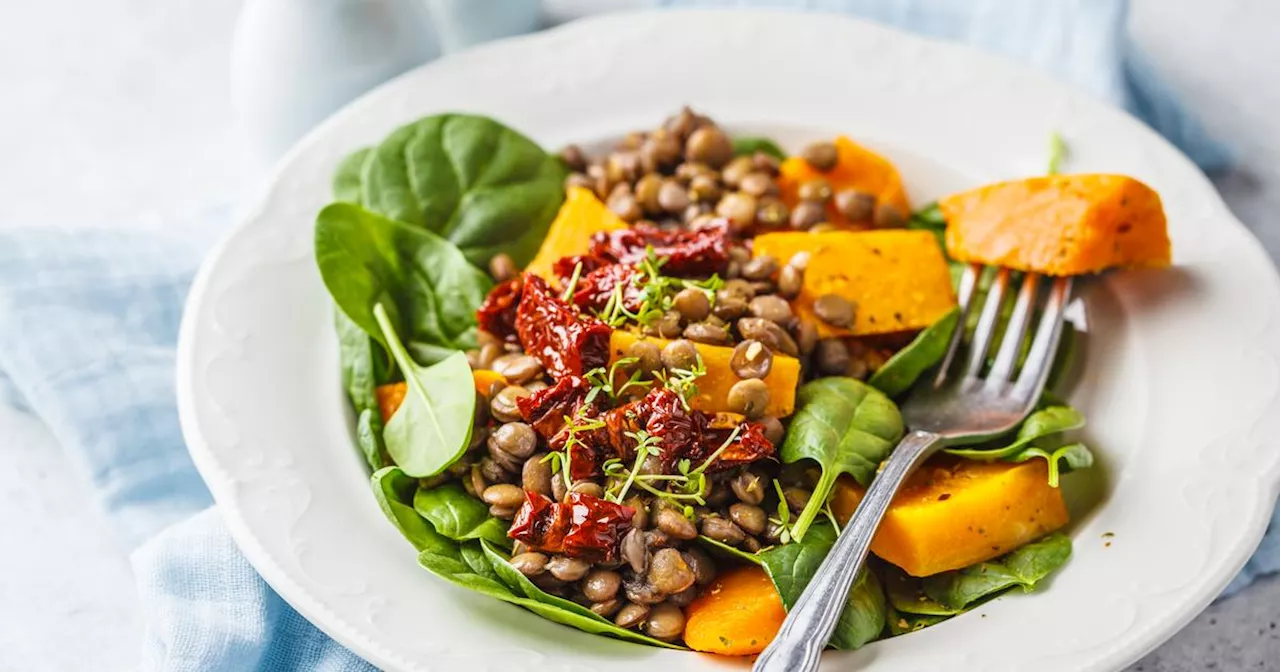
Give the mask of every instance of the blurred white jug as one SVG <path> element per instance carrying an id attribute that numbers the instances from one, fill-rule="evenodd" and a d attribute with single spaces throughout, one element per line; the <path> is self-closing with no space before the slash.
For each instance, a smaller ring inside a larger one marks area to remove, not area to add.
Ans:
<path id="1" fill-rule="evenodd" d="M 232 45 L 230 83 L 233 109 L 239 131 L 252 157 L 265 166 L 275 162 L 295 141 L 338 108 L 376 85 L 440 55 L 478 42 L 537 29 L 540 25 L 538 0 L 247 0 L 237 23 Z"/>

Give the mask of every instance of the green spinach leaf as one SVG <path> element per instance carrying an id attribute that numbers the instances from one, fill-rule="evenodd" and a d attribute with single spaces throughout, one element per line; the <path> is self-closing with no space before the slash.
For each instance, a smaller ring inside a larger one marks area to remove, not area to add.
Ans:
<path id="1" fill-rule="evenodd" d="M 470 562 L 476 553 L 483 553 L 476 546 L 477 542 L 472 541 L 462 544 L 450 541 L 448 545 L 436 546 L 421 550 L 418 557 L 419 564 L 434 574 L 459 586 L 507 602 L 515 602 L 516 596 L 493 574 L 491 569 L 477 568 Z"/>
<path id="2" fill-rule="evenodd" d="M 411 504 L 418 485 L 417 479 L 408 476 L 399 467 L 391 466 L 376 471 L 370 478 L 375 498 L 384 514 L 401 533 L 420 551 L 429 548 L 445 548 L 453 543 L 437 532 L 418 513 Z"/>
<path id="3" fill-rule="evenodd" d="M 471 263 L 484 269 L 493 255 L 504 251 L 521 267 L 533 258 L 562 202 L 566 169 L 560 161 L 523 135 L 487 117 L 461 114 L 441 114 L 424 118 L 397 129 L 373 150 L 362 170 L 360 202 L 370 210 L 417 227 L 430 230 L 457 246 Z"/>
<path id="4" fill-rule="evenodd" d="M 1040 581 L 1061 567 L 1071 557 L 1071 540 L 1063 534 L 1055 533 L 1017 549 L 997 561 L 980 563 L 963 569 L 925 577 L 922 581 L 923 590 L 928 597 L 949 608 L 965 610 L 980 601 L 1017 585 L 1029 592 Z"/>
<path id="5" fill-rule="evenodd" d="M 900 569 L 887 563 L 881 563 L 880 574 L 891 608 L 900 613 L 928 616 L 947 617 L 962 613 L 963 609 L 953 608 L 938 602 L 924 593 L 920 578 L 910 576 Z"/>
<path id="6" fill-rule="evenodd" d="M 482 542 L 482 547 L 492 566 L 504 584 L 518 597 L 523 597 L 527 601 L 518 603 L 550 620 L 571 626 L 588 632 L 611 635 L 621 639 L 663 647 L 679 649 L 683 648 L 617 626 L 607 619 L 574 602 L 549 594 L 539 588 L 509 563 L 507 558 L 495 550 L 487 542 Z"/>
<path id="7" fill-rule="evenodd" d="M 403 402 L 384 427 L 383 437 L 388 453 L 406 474 L 416 477 L 432 476 L 441 472 L 458 459 L 466 449 L 471 437 L 475 407 L 474 384 L 470 367 L 464 353 L 456 352 L 442 361 L 429 367 L 423 367 L 414 362 L 400 341 L 382 305 L 374 306 L 374 313 L 393 356 L 404 376 L 407 388 Z"/>
<path id="8" fill-rule="evenodd" d="M 373 154 L 373 147 L 367 147 L 356 151 L 344 158 L 340 163 L 333 178 L 332 187 L 334 198 L 339 201 L 360 204 L 362 195 L 363 172 L 370 158 Z"/>
<path id="9" fill-rule="evenodd" d="M 836 541 L 836 531 L 828 524 L 820 524 L 812 527 L 802 540 L 764 550 L 760 554 L 764 567 L 774 584 L 786 607 L 790 609 L 799 598 Z M 840 649 L 855 649 L 879 638 L 886 625 L 886 602 L 884 592 L 874 572 L 864 569 L 856 580 L 830 640 L 830 646 Z"/>
<path id="10" fill-rule="evenodd" d="M 891 397 L 895 397 L 907 391 L 922 374 L 940 362 L 947 351 L 950 340 L 959 320 L 959 308 L 955 308 L 920 333 L 912 342 L 896 353 L 879 369 L 869 378 L 868 383 Z"/>
<path id="11" fill-rule="evenodd" d="M 898 636 L 911 633 L 937 624 L 947 620 L 951 616 L 924 615 L 898 611 L 891 604 L 887 610 L 886 619 L 890 636 Z"/>
<path id="12" fill-rule="evenodd" d="M 1005 445 L 994 445 L 987 444 L 969 448 L 949 448 L 944 450 L 952 454 L 973 459 L 985 460 L 1006 459 L 1015 456 L 1036 441 L 1082 427 L 1085 423 L 1083 415 L 1072 407 L 1058 404 L 1038 410 L 1029 415 L 1020 427 L 1013 442 Z"/>
<path id="13" fill-rule="evenodd" d="M 467 494 L 457 482 L 430 488 L 419 488 L 413 498 L 413 505 L 416 511 L 444 536 L 457 541 L 481 539 L 506 547 L 511 543 L 507 536 L 508 524 L 490 515 L 487 506 L 479 500 Z"/>
<path id="14" fill-rule="evenodd" d="M 378 409 L 364 409 L 357 418 L 356 433 L 357 444 L 369 465 L 375 471 L 393 464 L 383 442 L 382 437 L 383 424 Z"/>
<path id="15" fill-rule="evenodd" d="M 761 152 L 782 161 L 788 158 L 786 153 L 773 140 L 763 137 L 744 136 L 733 139 L 734 156 L 749 156 Z"/>
<path id="16" fill-rule="evenodd" d="M 1009 458 L 1009 462 L 1022 462 L 1037 458 L 1044 458 L 1048 464 L 1048 482 L 1051 487 L 1058 487 L 1060 482 L 1060 474 L 1091 467 L 1094 459 L 1091 451 L 1082 443 L 1077 442 L 1062 446 L 1056 449 L 1049 451 L 1033 446 L 1027 448 Z"/>
<path id="17" fill-rule="evenodd" d="M 698 535 L 697 540 L 701 543 L 714 551 L 731 558 L 741 560 L 759 566 L 763 564 L 762 560 L 759 553 L 749 553 L 740 549 L 710 538 L 704 535 Z"/>
<path id="18" fill-rule="evenodd" d="M 797 409 L 779 454 L 783 463 L 793 463 L 803 459 L 814 460 L 823 470 L 806 508 L 800 512 L 791 530 L 791 535 L 800 540 L 828 500 L 838 475 L 848 473 L 865 486 L 871 482 L 881 461 L 889 454 L 903 434 L 903 422 L 898 409 L 883 393 L 855 379 L 843 377 L 828 377 L 807 383 L 798 390 Z"/>
<path id="19" fill-rule="evenodd" d="M 396 329 L 421 361 L 435 361 L 454 350 L 463 350 L 476 346 L 475 311 L 493 285 L 489 276 L 467 262 L 457 248 L 429 231 L 382 217 L 349 203 L 333 203 L 317 216 L 315 235 L 316 258 L 323 281 L 340 309 L 367 334 L 388 345 L 372 311 L 376 304 L 382 303 Z"/>
<path id="20" fill-rule="evenodd" d="M 335 309 L 335 323 L 340 349 L 339 355 L 344 385 L 357 417 L 357 443 L 373 471 L 392 464 L 382 443 L 382 422 L 375 391 L 378 385 L 390 382 L 385 352 L 375 341 L 339 309 Z"/>

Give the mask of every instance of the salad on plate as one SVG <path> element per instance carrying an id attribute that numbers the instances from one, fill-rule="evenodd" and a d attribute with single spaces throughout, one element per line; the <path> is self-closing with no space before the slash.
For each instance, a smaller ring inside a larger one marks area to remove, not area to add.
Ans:
<path id="1" fill-rule="evenodd" d="M 333 181 L 334 201 L 315 220 L 315 258 L 334 303 L 344 383 L 354 411 L 356 442 L 372 470 L 372 491 L 383 512 L 416 549 L 419 564 L 435 576 L 579 630 L 648 645 L 738 656 L 763 651 L 905 430 L 896 402 L 943 356 L 953 330 L 972 328 L 957 310 L 954 284 L 967 263 L 1052 275 L 1085 275 L 1115 267 L 1168 265 L 1171 249 L 1159 195 L 1131 176 L 1057 173 L 1058 150 L 1048 175 L 973 188 L 914 210 L 893 163 L 846 136 L 815 142 L 793 157 L 767 138 L 735 136 L 686 107 L 652 130 L 630 133 L 598 156 L 571 145 L 553 155 L 516 131 L 482 115 L 444 114 L 419 119 L 343 160 Z M 1031 590 L 1067 563 L 1071 553 L 1063 474 L 1092 466 L 1092 452 L 1072 435 L 1086 420 L 1052 390 L 1070 368 L 1076 335 L 1068 323 L 1048 389 L 1036 410 L 1010 435 L 978 445 L 952 446 L 918 470 L 896 497 L 872 545 L 873 557 L 853 588 L 829 645 L 847 650 L 937 624 L 1012 589 Z"/>

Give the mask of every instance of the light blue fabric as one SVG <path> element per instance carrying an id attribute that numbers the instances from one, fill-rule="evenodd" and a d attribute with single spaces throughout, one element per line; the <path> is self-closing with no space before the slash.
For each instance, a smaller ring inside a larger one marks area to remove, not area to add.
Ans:
<path id="1" fill-rule="evenodd" d="M 173 398 L 174 339 L 188 283 L 211 235 L 231 217 L 225 212 L 213 216 L 216 225 L 175 227 L 167 234 L 65 231 L 53 226 L 0 230 L 0 397 L 41 417 L 79 466 L 80 475 L 66 486 L 92 488 L 133 557 L 146 624 L 144 668 L 171 670 L 364 670 L 372 667 L 319 632 L 272 592 L 240 555 L 224 529 L 182 443 Z M 964 5 L 945 1 L 815 1 L 751 3 L 849 11 L 932 35 L 976 43 L 1052 71 L 1103 97 L 1128 106 L 1171 137 L 1205 168 L 1222 167 L 1229 157 L 1133 57 L 1123 30 L 1127 4 L 1120 1 L 1039 2 L 986 0 Z M 1237 589 L 1259 575 L 1280 570 L 1280 534 L 1272 534 L 1231 589 Z M 744 4 L 667 0 L 660 5 Z"/>

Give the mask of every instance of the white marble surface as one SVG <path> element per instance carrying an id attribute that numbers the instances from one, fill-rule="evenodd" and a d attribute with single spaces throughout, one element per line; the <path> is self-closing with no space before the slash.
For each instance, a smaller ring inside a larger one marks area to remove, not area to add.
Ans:
<path id="1" fill-rule="evenodd" d="M 252 188 L 261 172 L 245 160 L 234 135 L 227 95 L 227 51 L 239 0 L 47 0 L 32 2 L 0 1 L 0 116 L 0 185 L 0 227 L 39 223 L 91 226 L 184 227 L 210 208 Z M 81 474 L 37 420 L 0 407 L 0 535 L 0 670 L 124 669 L 137 665 L 142 625 L 126 556 L 114 543 L 90 497 L 80 494 Z M 1273 34 L 1280 21 L 1280 4 L 1264 0 L 1135 0 L 1133 33 L 1214 131 L 1238 148 L 1241 169 L 1218 182 L 1233 209 L 1280 257 L 1280 127 L 1280 42 Z M 1280 581 L 1273 578 L 1211 608 L 1184 631 L 1133 668 L 1149 671 L 1280 669 Z M 568 12 L 585 4 L 581 0 L 551 2 Z"/>

